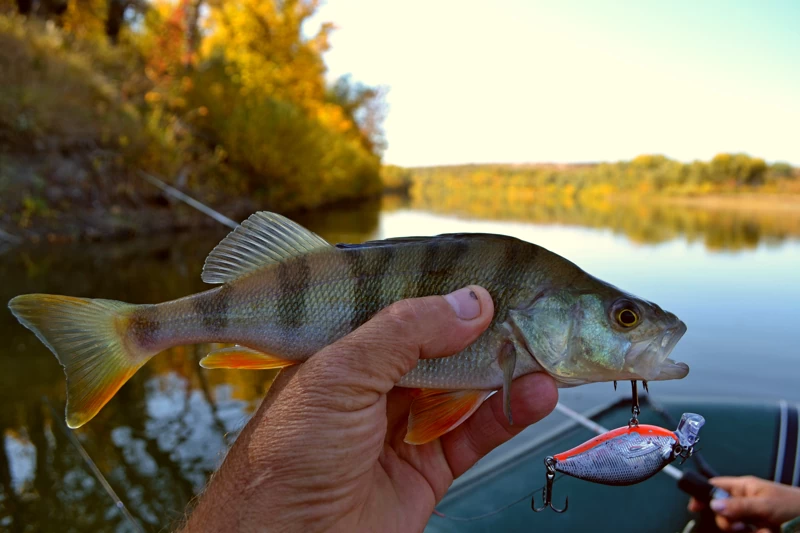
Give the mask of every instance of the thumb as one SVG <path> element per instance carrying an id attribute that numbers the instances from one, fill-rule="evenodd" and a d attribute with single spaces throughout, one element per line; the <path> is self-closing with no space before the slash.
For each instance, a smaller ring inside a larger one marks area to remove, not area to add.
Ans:
<path id="1" fill-rule="evenodd" d="M 709 506 L 715 512 L 727 518 L 731 521 L 739 521 L 749 519 L 757 521 L 767 519 L 771 515 L 772 507 L 769 499 L 761 497 L 732 497 L 724 499 L 715 499 L 710 502 Z"/>
<path id="2" fill-rule="evenodd" d="M 372 404 L 382 395 L 387 393 L 406 373 L 413 369 L 419 359 L 452 355 L 462 350 L 478 338 L 491 322 L 494 311 L 492 299 L 486 290 L 478 286 L 471 285 L 444 296 L 433 296 L 399 301 L 386 308 L 350 334 L 312 356 L 303 366 L 302 371 L 314 374 L 306 378 L 324 387 L 332 394 L 336 391 L 344 391 L 349 400 L 344 409 L 357 410 Z"/>

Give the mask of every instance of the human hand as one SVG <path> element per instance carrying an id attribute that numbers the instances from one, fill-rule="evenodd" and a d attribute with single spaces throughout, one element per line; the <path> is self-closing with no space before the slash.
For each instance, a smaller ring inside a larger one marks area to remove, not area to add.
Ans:
<path id="1" fill-rule="evenodd" d="M 710 483 L 725 490 L 732 496 L 728 499 L 716 499 L 711 501 L 709 506 L 716 514 L 717 526 L 724 531 L 743 531 L 748 523 L 760 527 L 758 533 L 767 533 L 778 528 L 783 523 L 800 516 L 800 488 L 775 483 L 751 476 L 741 477 L 718 477 L 710 479 Z M 689 510 L 695 512 L 701 511 L 707 506 L 692 498 L 689 504 Z"/>
<path id="2" fill-rule="evenodd" d="M 445 297 L 437 296 L 402 301 L 389 306 L 353 333 L 315 354 L 305 363 L 282 373 L 259 409 L 238 438 L 186 525 L 186 531 L 398 531 L 421 531 L 452 482 L 485 454 L 553 411 L 558 392 L 551 377 L 540 373 L 523 376 L 514 382 L 512 401 L 515 425 L 509 426 L 502 409 L 502 394 L 492 396 L 466 422 L 433 442 L 416 446 L 403 443 L 411 398 L 409 389 L 393 388 L 396 382 L 416 364 L 417 359 L 453 355 L 472 343 L 488 326 L 495 310 L 489 293 L 473 285 Z"/>

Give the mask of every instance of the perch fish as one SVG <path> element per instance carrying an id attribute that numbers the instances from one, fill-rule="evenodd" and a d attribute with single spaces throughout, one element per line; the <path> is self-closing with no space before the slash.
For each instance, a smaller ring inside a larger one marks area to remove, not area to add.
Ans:
<path id="1" fill-rule="evenodd" d="M 281 215 L 259 211 L 234 230 L 212 251 L 204 266 L 202 280 L 219 287 L 165 303 L 137 305 L 110 300 L 39 294 L 20 295 L 9 302 L 10 311 L 54 353 L 65 370 L 67 382 L 66 421 L 74 429 L 91 420 L 129 378 L 154 355 L 173 346 L 198 343 L 232 343 L 238 345 L 209 353 L 201 363 L 206 368 L 275 369 L 303 362 L 314 353 L 352 331 L 389 304 L 407 298 L 444 294 L 473 283 L 485 287 L 493 298 L 496 313 L 489 327 L 472 345 L 451 357 L 421 360 L 398 384 L 418 389 L 410 413 L 406 441 L 415 444 L 430 442 L 465 421 L 494 391 L 503 390 L 506 415 L 512 420 L 509 405 L 512 379 L 528 373 L 547 372 L 561 387 L 615 380 L 668 380 L 686 377 L 689 367 L 668 357 L 687 328 L 675 315 L 591 276 L 566 259 L 539 246 L 511 237 L 488 234 L 453 234 L 334 245 Z"/>

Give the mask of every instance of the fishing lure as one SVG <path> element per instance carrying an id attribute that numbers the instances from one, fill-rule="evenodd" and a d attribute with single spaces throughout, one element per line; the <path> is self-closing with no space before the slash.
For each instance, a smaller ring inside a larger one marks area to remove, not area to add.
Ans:
<path id="1" fill-rule="evenodd" d="M 698 414 L 684 413 L 675 432 L 657 426 L 640 424 L 634 417 L 628 426 L 609 431 L 567 451 L 545 458 L 546 484 L 542 491 L 543 505 L 536 508 L 535 497 L 531 500 L 531 508 L 537 513 L 549 507 L 560 514 L 568 509 L 568 497 L 562 510 L 554 507 L 552 501 L 554 479 L 557 472 L 588 481 L 605 485 L 622 486 L 640 483 L 656 474 L 679 457 L 684 461 L 692 456 L 699 432 L 706 420 Z"/>

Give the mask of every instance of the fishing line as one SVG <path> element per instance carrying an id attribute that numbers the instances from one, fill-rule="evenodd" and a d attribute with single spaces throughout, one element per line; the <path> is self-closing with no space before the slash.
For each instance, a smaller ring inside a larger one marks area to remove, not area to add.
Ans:
<path id="1" fill-rule="evenodd" d="M 454 521 L 465 521 L 463 522 L 479 520 L 498 514 L 526 500 L 531 498 L 539 491 L 544 490 L 545 484 L 537 489 L 535 489 L 526 495 L 498 509 L 484 514 L 471 517 L 458 517 L 444 514 L 434 509 L 433 514 L 446 519 Z M 562 478 L 566 474 L 561 474 L 555 478 L 554 482 Z"/>
<path id="2" fill-rule="evenodd" d="M 55 410 L 47 397 L 43 397 L 43 401 L 46 403 L 50 410 L 54 421 L 59 427 L 84 460 L 89 469 L 114 502 L 115 506 L 130 523 L 134 530 L 140 533 L 146 533 L 141 525 L 133 516 L 111 486 L 100 470 L 72 431 L 67 428 L 62 419 Z"/>

